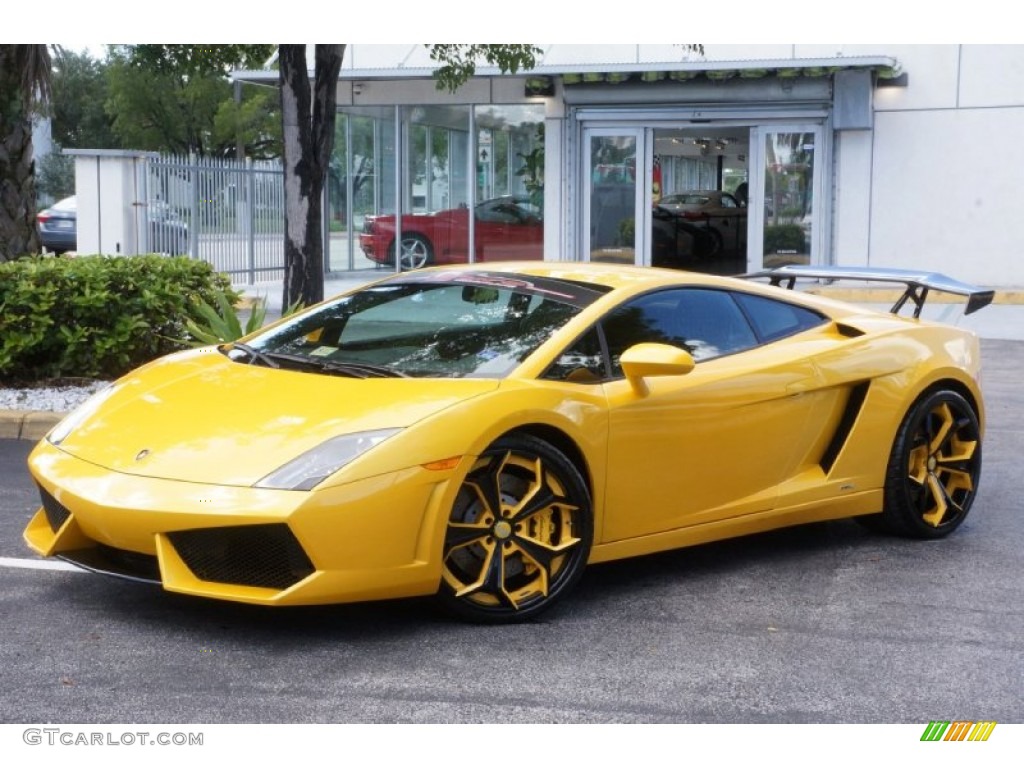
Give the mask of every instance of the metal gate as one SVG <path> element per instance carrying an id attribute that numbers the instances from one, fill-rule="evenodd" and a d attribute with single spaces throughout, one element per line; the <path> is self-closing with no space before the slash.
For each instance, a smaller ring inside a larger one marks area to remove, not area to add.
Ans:
<path id="1" fill-rule="evenodd" d="M 208 262 L 218 271 L 227 274 L 236 285 L 283 279 L 284 245 L 284 198 L 283 169 L 279 161 L 244 161 L 163 155 L 149 159 L 143 178 L 142 204 L 146 206 L 147 222 L 141 252 L 185 253 Z"/>

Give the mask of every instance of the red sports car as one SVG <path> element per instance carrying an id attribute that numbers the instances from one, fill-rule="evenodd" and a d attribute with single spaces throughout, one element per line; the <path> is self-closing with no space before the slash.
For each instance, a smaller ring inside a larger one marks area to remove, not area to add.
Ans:
<path id="1" fill-rule="evenodd" d="M 482 202 L 475 207 L 475 262 L 535 259 L 543 259 L 543 229 L 542 210 L 527 197 L 505 196 Z M 401 220 L 402 231 L 400 263 L 403 269 L 413 269 L 432 264 L 464 263 L 468 261 L 469 211 L 466 206 L 425 214 L 403 214 Z M 360 246 L 368 258 L 381 264 L 394 264 L 395 242 L 395 215 L 366 216 L 360 239 Z"/>

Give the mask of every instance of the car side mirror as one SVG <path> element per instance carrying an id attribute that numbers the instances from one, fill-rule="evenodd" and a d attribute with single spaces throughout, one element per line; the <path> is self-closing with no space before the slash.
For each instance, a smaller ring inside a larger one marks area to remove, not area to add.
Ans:
<path id="1" fill-rule="evenodd" d="M 660 343 L 640 343 L 628 348 L 620 357 L 620 364 L 633 389 L 641 396 L 648 394 L 648 388 L 644 378 L 651 377 L 678 376 L 688 374 L 695 366 L 695 362 L 691 354 L 682 348 Z"/>

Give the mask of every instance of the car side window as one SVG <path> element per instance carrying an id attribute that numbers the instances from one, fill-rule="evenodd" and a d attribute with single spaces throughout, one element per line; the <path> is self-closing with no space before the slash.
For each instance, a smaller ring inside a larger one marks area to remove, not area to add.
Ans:
<path id="1" fill-rule="evenodd" d="M 750 320 L 761 342 L 765 343 L 777 340 L 821 325 L 827 321 L 825 317 L 807 308 L 781 301 L 745 293 L 735 293 L 735 297 Z"/>
<path id="2" fill-rule="evenodd" d="M 637 343 L 651 342 L 668 344 L 686 349 L 697 362 L 755 347 L 758 341 L 751 327 L 729 292 L 702 288 L 686 288 L 646 294 L 614 311 L 602 322 L 614 376 L 622 376 L 620 357 L 625 350 Z"/>
<path id="3" fill-rule="evenodd" d="M 478 221 L 499 224 L 518 224 L 523 222 L 525 212 L 511 199 L 491 201 L 478 207 L 476 217 Z"/>
<path id="4" fill-rule="evenodd" d="M 589 330 L 554 360 L 541 378 L 583 384 L 599 383 L 607 378 L 604 356 L 598 332 L 596 327 Z"/>

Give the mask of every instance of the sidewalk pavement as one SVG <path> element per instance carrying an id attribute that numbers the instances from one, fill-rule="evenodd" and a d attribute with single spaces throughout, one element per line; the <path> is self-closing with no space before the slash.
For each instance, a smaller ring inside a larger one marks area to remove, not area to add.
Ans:
<path id="1" fill-rule="evenodd" d="M 1024 288 L 997 289 L 993 304 L 969 316 L 963 316 L 964 299 L 960 297 L 933 293 L 926 304 L 922 313 L 924 319 L 942 322 L 973 330 L 981 339 L 1024 341 Z M 39 411 L 0 410 L 0 438 L 7 438 L 40 440 L 65 414 Z M 810 291 L 879 311 L 887 311 L 902 293 L 897 289 L 888 289 L 834 286 L 814 287 Z M 267 321 L 280 317 L 283 286 L 281 281 L 241 287 L 242 295 L 250 301 L 260 299 L 267 302 Z M 325 281 L 325 297 L 330 297 L 389 276 L 388 270 L 369 270 L 340 277 L 333 277 Z"/>
<path id="2" fill-rule="evenodd" d="M 0 438 L 30 440 L 34 442 L 42 439 L 66 414 L 47 411 L 24 411 L 0 409 Z"/>

